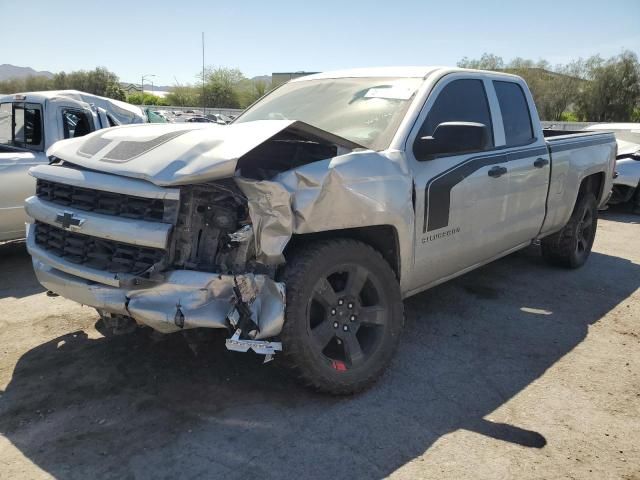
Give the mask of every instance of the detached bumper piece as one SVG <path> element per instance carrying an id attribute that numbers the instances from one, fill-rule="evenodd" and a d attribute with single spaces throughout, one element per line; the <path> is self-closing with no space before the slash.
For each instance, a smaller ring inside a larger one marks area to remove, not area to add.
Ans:
<path id="1" fill-rule="evenodd" d="M 263 363 L 267 363 L 273 359 L 273 357 L 277 351 L 282 351 L 282 346 L 281 342 L 275 342 L 255 340 L 244 340 L 240 338 L 241 331 L 237 329 L 232 337 L 226 340 L 226 348 L 231 351 L 246 352 L 252 350 L 257 354 L 264 355 L 265 359 Z"/>

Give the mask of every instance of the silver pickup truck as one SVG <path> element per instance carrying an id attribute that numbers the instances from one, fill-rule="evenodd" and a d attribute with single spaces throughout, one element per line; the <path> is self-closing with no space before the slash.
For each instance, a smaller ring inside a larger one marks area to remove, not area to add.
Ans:
<path id="1" fill-rule="evenodd" d="M 604 205 L 611 189 L 616 150 L 614 134 L 594 132 L 544 137 L 531 95 L 522 78 L 501 73 L 437 67 L 362 69 L 318 74 L 293 80 L 262 98 L 230 125 L 170 124 L 120 127 L 57 143 L 48 151 L 52 164 L 32 168 L 38 192 L 25 203 L 29 215 L 28 246 L 38 279 L 49 290 L 99 310 L 102 324 L 120 332 L 141 324 L 165 333 L 197 328 L 219 328 L 228 331 L 227 348 L 271 356 L 278 352 L 304 383 L 318 390 L 338 394 L 354 393 L 373 383 L 391 360 L 403 327 L 403 299 L 541 240 L 543 255 L 553 264 L 571 268 L 581 267 L 589 256 L 596 230 L 598 207 Z"/>
<path id="2" fill-rule="evenodd" d="M 26 217 L 24 211 L 24 199 L 33 194 L 35 190 L 35 180 L 28 175 L 28 169 L 35 165 L 49 163 L 45 151 L 58 140 L 83 136 L 98 129 L 129 123 L 143 122 L 145 118 L 141 109 L 126 103 L 73 90 L 58 91 L 34 92 L 5 95 L 0 95 L 0 186 L 0 242 L 24 238 Z"/>

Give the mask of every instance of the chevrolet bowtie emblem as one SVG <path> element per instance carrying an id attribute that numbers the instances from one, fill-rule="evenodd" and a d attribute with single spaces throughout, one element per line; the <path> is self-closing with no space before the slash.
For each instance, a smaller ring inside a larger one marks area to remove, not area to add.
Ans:
<path id="1" fill-rule="evenodd" d="M 57 214 L 55 222 L 59 224 L 65 229 L 68 229 L 72 227 L 80 227 L 85 221 L 85 219 L 81 219 L 71 212 L 65 211 L 65 212 Z"/>

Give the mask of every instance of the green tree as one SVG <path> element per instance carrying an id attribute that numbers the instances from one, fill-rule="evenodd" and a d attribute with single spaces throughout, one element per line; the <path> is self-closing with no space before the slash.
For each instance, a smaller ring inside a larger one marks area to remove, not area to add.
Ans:
<path id="1" fill-rule="evenodd" d="M 147 92 L 142 93 L 140 92 L 135 92 L 127 96 L 127 102 L 136 105 L 157 105 L 161 106 L 165 105 L 169 105 L 165 99 Z"/>
<path id="2" fill-rule="evenodd" d="M 54 89 L 73 89 L 97 95 L 104 96 L 116 95 L 120 99 L 123 93 L 119 87 L 119 80 L 116 74 L 103 67 L 98 67 L 93 70 L 89 71 L 80 70 L 67 73 L 63 72 L 54 75 L 52 83 Z"/>
<path id="3" fill-rule="evenodd" d="M 470 59 L 465 57 L 457 63 L 457 66 L 463 68 L 477 69 L 492 70 L 499 70 L 504 68 L 504 63 L 502 58 L 493 54 L 488 53 L 484 53 L 480 59 Z"/>
<path id="4" fill-rule="evenodd" d="M 177 106 L 194 106 L 198 105 L 199 97 L 199 93 L 196 87 L 186 85 L 186 86 L 178 84 L 172 88 L 171 91 L 166 95 L 165 99 L 168 105 Z"/>
<path id="5" fill-rule="evenodd" d="M 562 115 L 576 101 L 580 86 L 584 81 L 580 78 L 581 68 L 580 64 L 575 62 L 566 66 L 560 65 L 553 68 L 545 61 L 534 62 L 529 60 L 518 58 L 508 63 L 504 71 L 518 75 L 525 79 L 533 95 L 540 117 L 545 120 L 561 120 Z"/>
<path id="6" fill-rule="evenodd" d="M 40 91 L 49 89 L 51 82 L 49 78 L 41 76 L 29 76 L 25 78 L 25 83 L 24 87 L 26 91 Z"/>
<path id="7" fill-rule="evenodd" d="M 118 99 L 124 99 L 125 95 L 119 84 L 119 78 L 112 72 L 103 67 L 97 67 L 96 69 L 89 71 L 80 70 L 67 73 L 63 72 L 56 73 L 52 78 L 41 76 L 32 76 L 20 79 L 11 79 L 6 81 L 0 82 L 0 91 L 4 93 L 11 93 L 35 91 L 58 90 L 74 89 L 93 94 Z"/>
<path id="8" fill-rule="evenodd" d="M 598 56 L 591 57 L 584 62 L 588 82 L 580 93 L 578 101 L 578 116 L 585 121 L 610 122 L 616 121 L 620 122 L 631 121 L 634 115 L 634 111 L 640 104 L 640 66 L 636 53 L 626 51 L 621 54 L 606 60 Z"/>
<path id="9" fill-rule="evenodd" d="M 244 77 L 240 70 L 233 68 L 226 68 L 222 67 L 214 68 L 209 67 L 205 72 L 204 93 L 204 105 L 208 107 L 229 108 L 240 108 L 240 99 L 238 86 Z M 201 97 L 199 105 L 203 104 Z M 202 80 L 202 74 L 198 77 Z"/>
<path id="10" fill-rule="evenodd" d="M 634 113 L 640 106 L 640 68 L 637 55 L 629 50 L 607 60 L 597 56 L 573 61 L 565 65 L 552 66 L 545 60 L 535 61 L 518 57 L 505 64 L 501 57 L 485 52 L 480 59 L 463 58 L 457 65 L 461 67 L 504 71 L 522 76 L 529 86 L 541 118 L 545 120 L 561 120 L 571 114 L 571 118 L 578 118 L 584 121 L 610 122 L 615 121 L 631 121 L 634 117 Z"/>
<path id="11" fill-rule="evenodd" d="M 118 83 L 113 83 L 107 87 L 106 91 L 104 96 L 117 100 L 126 101 L 126 93 Z"/>
<path id="12" fill-rule="evenodd" d="M 0 81 L 0 92 L 5 93 L 13 93 L 35 91 L 44 91 L 52 89 L 52 82 L 48 77 L 42 76 L 27 76 L 27 77 L 15 79 L 9 79 L 4 81 Z"/>
<path id="13" fill-rule="evenodd" d="M 271 83 L 258 79 L 255 80 L 246 78 L 237 84 L 236 88 L 240 104 L 240 108 L 246 108 L 263 96 L 271 89 Z"/>

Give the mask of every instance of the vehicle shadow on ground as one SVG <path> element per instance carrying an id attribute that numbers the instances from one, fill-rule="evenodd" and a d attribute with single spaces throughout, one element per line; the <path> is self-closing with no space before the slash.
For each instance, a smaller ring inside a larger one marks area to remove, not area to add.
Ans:
<path id="1" fill-rule="evenodd" d="M 43 292 L 44 289 L 38 282 L 32 272 L 31 262 L 31 258 L 27 251 L 26 246 L 24 242 L 11 242 L 0 244 L 0 298 L 13 297 L 20 298 Z M 27 271 L 31 274 L 25 275 Z"/>
<path id="2" fill-rule="evenodd" d="M 220 338 L 201 345 L 197 357 L 179 334 L 155 341 L 144 332 L 107 339 L 90 339 L 81 331 L 58 338 L 26 353 L 17 363 L 11 381 L 0 399 L 0 431 L 30 460 L 56 478 L 144 478 L 148 477 L 265 478 L 382 478 L 423 453 L 443 435 L 463 428 L 529 448 L 543 448 L 547 440 L 540 432 L 513 425 L 492 423 L 484 418 L 521 391 L 585 339 L 589 327 L 635 291 L 640 284 L 640 266 L 620 258 L 594 253 L 584 269 L 569 271 L 547 267 L 531 248 L 410 299 L 406 304 L 407 324 L 399 352 L 387 374 L 369 392 L 346 399 L 313 394 L 297 386 L 273 363 L 262 366 L 256 356 L 224 352 Z"/>
<path id="3" fill-rule="evenodd" d="M 633 213 L 631 203 L 627 203 L 625 204 L 611 205 L 604 211 L 599 212 L 599 216 L 604 219 L 607 220 L 625 223 L 636 224 L 640 224 L 640 214 Z"/>

